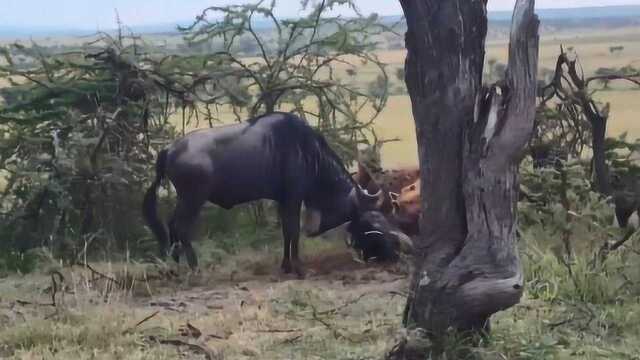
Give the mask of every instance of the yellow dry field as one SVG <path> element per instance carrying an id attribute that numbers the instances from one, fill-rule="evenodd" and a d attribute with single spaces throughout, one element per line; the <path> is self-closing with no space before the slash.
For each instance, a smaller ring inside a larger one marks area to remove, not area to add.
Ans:
<path id="1" fill-rule="evenodd" d="M 594 73 L 598 68 L 605 67 L 618 68 L 629 65 L 640 67 L 640 27 L 631 27 L 622 29 L 597 31 L 585 29 L 571 33 L 552 33 L 542 36 L 540 50 L 540 69 L 554 69 L 561 44 L 566 49 L 572 48 L 579 56 L 584 72 L 587 76 Z M 417 148 L 410 101 L 407 95 L 394 95 L 389 98 L 387 105 L 376 121 L 375 126 L 378 136 L 386 139 L 399 138 L 401 141 L 385 144 L 382 153 L 382 159 L 384 167 L 411 166 L 417 164 Z M 596 93 L 596 99 L 604 103 L 608 102 L 611 106 L 609 136 L 615 136 L 627 131 L 630 139 L 640 137 L 640 90 L 637 86 L 623 83 L 613 83 L 610 90 Z M 391 80 L 391 91 L 395 90 L 405 85 L 395 76 L 396 69 L 403 67 L 406 50 L 384 50 L 377 53 L 378 59 L 388 65 L 387 71 Z M 355 65 L 350 68 L 356 70 L 354 81 L 364 88 L 380 74 L 374 64 L 363 65 L 355 58 L 344 58 L 348 62 Z M 486 60 L 494 59 L 502 63 L 507 63 L 507 42 L 492 41 L 487 44 Z M 335 73 L 349 80 L 346 71 L 347 65 L 340 65 Z M 624 46 L 624 51 L 612 55 L 609 50 L 610 46 Z M 232 113 L 223 111 L 220 115 L 222 119 L 233 118 Z M 244 59 L 249 63 L 257 59 Z"/>
<path id="2" fill-rule="evenodd" d="M 620 67 L 628 65 L 640 67 L 640 27 L 627 27 L 620 29 L 577 29 L 554 32 L 550 29 L 542 36 L 540 48 L 540 69 L 553 69 L 562 44 L 566 48 L 573 48 L 580 57 L 585 74 L 591 74 L 600 67 Z M 417 148 L 415 138 L 415 131 L 409 98 L 405 95 L 394 95 L 389 98 L 387 106 L 377 119 L 375 125 L 378 136 L 385 138 L 400 138 L 401 141 L 385 144 L 382 154 L 384 166 L 408 166 L 417 164 Z M 599 101 L 611 103 L 609 135 L 615 136 L 627 131 L 631 139 L 640 137 L 640 87 L 618 83 L 611 86 L 613 90 L 597 92 L 596 97 Z M 355 66 L 350 67 L 356 71 L 356 75 L 350 78 L 346 73 L 347 65 L 340 65 L 335 73 L 346 81 L 355 82 L 364 88 L 378 76 L 378 69 L 372 64 L 362 64 L 356 59 L 344 58 Z M 406 53 L 404 50 L 384 50 L 377 53 L 379 60 L 387 65 L 387 71 L 391 80 L 391 90 L 396 94 L 405 85 L 396 76 L 396 69 L 402 68 Z M 504 64 L 507 60 L 507 41 L 489 41 L 487 45 L 486 60 L 494 59 Z M 231 122 L 235 118 L 231 112 L 223 109 L 219 116 L 225 122 Z M 623 52 L 611 54 L 609 50 L 610 46 L 624 46 Z M 172 120 L 180 127 L 181 117 L 178 113 Z M 246 58 L 245 62 L 250 63 L 258 59 Z M 8 85 L 0 82 L 0 87 Z M 207 125 L 200 122 L 200 127 Z M 187 131 L 194 127 L 190 126 Z"/>
<path id="3" fill-rule="evenodd" d="M 540 68 L 554 69 L 561 43 L 565 48 L 573 47 L 579 56 L 586 75 L 591 74 L 601 67 L 622 67 L 628 65 L 640 67 L 640 27 L 613 31 L 605 31 L 599 34 L 593 32 L 578 34 L 570 38 L 543 37 L 540 48 Z M 410 102 L 408 96 L 391 96 L 388 104 L 376 123 L 377 133 L 386 138 L 400 137 L 403 141 L 384 145 L 382 156 L 385 166 L 404 166 L 417 164 L 417 147 L 415 141 L 415 126 L 412 119 Z M 609 135 L 616 136 L 628 131 L 629 139 L 640 138 L 640 88 L 623 83 L 611 85 L 612 90 L 598 92 L 595 96 L 598 101 L 611 104 Z M 389 64 L 392 69 L 402 66 L 406 54 L 404 50 L 380 51 L 379 60 Z M 492 43 L 487 46 L 486 60 L 493 59 L 503 63 L 507 62 L 507 43 Z M 612 54 L 608 51 L 610 46 L 624 46 L 622 53 Z M 374 69 L 363 69 L 357 74 L 367 76 Z M 400 82 L 394 79 L 394 86 L 401 86 Z"/>

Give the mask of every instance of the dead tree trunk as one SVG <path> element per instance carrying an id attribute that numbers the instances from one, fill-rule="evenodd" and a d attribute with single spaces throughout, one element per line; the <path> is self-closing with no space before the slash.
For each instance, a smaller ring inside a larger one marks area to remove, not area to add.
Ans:
<path id="1" fill-rule="evenodd" d="M 417 133 L 421 171 L 423 201 L 422 234 L 418 240 L 411 295 L 408 300 L 405 321 L 407 327 L 424 329 L 432 339 L 439 339 L 450 328 L 460 331 L 488 329 L 489 316 L 518 303 L 522 293 L 523 277 L 516 245 L 516 209 L 518 194 L 518 168 L 524 148 L 532 132 L 535 114 L 536 80 L 538 57 L 538 20 L 534 13 L 534 0 L 518 0 L 515 8 L 510 41 L 508 74 L 504 83 L 488 87 L 482 87 L 482 74 L 487 23 L 486 0 L 400 0 L 407 20 L 406 46 L 408 50 L 405 71 Z M 414 358 L 411 354 L 398 351 L 395 358 Z M 424 358 L 424 354 L 417 354 L 415 358 Z"/>

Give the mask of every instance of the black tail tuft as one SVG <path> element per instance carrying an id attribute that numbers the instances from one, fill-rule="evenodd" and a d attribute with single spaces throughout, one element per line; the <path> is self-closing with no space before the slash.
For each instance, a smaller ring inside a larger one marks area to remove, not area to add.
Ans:
<path id="1" fill-rule="evenodd" d="M 158 240 L 160 251 L 160 257 L 163 258 L 166 256 L 168 249 L 168 234 L 164 223 L 160 220 L 157 209 L 157 190 L 161 183 L 161 182 L 165 175 L 165 171 L 167 154 L 167 150 L 163 149 L 158 155 L 156 163 L 156 177 L 154 181 L 148 189 L 145 195 L 143 203 L 143 214 L 146 222 Z"/>

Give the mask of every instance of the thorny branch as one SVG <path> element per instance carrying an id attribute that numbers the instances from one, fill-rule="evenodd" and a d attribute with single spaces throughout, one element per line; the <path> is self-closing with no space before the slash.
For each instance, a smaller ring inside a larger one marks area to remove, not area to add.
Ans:
<path id="1" fill-rule="evenodd" d="M 80 261 L 76 261 L 74 265 L 75 265 L 86 268 L 87 269 L 94 275 L 96 275 L 100 278 L 104 279 L 115 284 L 120 288 L 124 288 L 124 285 L 119 281 L 94 269 L 91 265 L 84 263 Z"/>

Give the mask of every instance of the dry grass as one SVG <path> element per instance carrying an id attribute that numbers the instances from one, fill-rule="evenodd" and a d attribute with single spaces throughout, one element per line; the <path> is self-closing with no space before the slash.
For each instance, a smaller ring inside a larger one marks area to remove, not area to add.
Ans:
<path id="1" fill-rule="evenodd" d="M 338 238 L 324 243 L 319 240 L 307 240 L 305 263 L 310 272 L 306 281 L 280 276 L 277 271 L 279 251 L 258 252 L 247 250 L 225 260 L 222 264 L 205 263 L 201 274 L 189 275 L 183 267 L 178 275 L 170 275 L 173 264 L 146 265 L 134 264 L 94 264 L 97 270 L 126 284 L 126 288 L 109 288 L 108 281 L 92 278 L 90 271 L 80 267 L 57 269 L 65 275 L 67 288 L 57 296 L 58 307 L 27 304 L 23 301 L 42 303 L 50 301 L 50 279 L 46 274 L 15 275 L 0 282 L 0 359 L 205 359 L 204 351 L 213 359 L 380 359 L 392 345 L 401 329 L 400 320 L 405 300 L 400 294 L 406 291 L 406 276 L 395 267 L 361 264 L 353 260 Z M 494 316 L 492 336 L 480 347 L 472 349 L 483 360 L 516 359 L 637 359 L 640 341 L 640 306 L 635 302 L 604 302 L 597 304 L 574 301 L 573 286 L 565 269 L 551 252 L 542 252 L 534 258 L 525 257 L 528 286 L 521 304 Z M 593 291 L 610 288 L 606 275 L 591 274 Z M 583 274 L 577 265 L 575 274 Z"/>
<path id="2" fill-rule="evenodd" d="M 92 279 L 91 272 L 79 267 L 60 269 L 66 280 L 66 293 L 57 294 L 58 307 L 25 303 L 50 303 L 50 279 L 43 274 L 11 277 L 0 282 L 0 358 L 33 359 L 160 359 L 195 358 L 198 349 L 160 343 L 175 340 L 195 344 L 227 359 L 282 359 L 371 358 L 383 353 L 399 325 L 403 302 L 394 292 L 404 290 L 404 277 L 391 269 L 357 263 L 339 242 L 315 246 L 307 251 L 316 254 L 323 248 L 322 254 L 307 257 L 305 261 L 310 272 L 309 279 L 304 281 L 278 275 L 276 256 L 246 251 L 241 255 L 227 259 L 222 266 L 205 266 L 202 273 L 194 275 L 167 276 L 169 266 L 129 265 L 125 275 L 125 265 L 98 264 L 94 267 L 102 273 L 128 285 L 124 288 L 108 288 L 109 281 Z M 182 330 L 188 323 L 195 329 L 189 335 Z"/>

